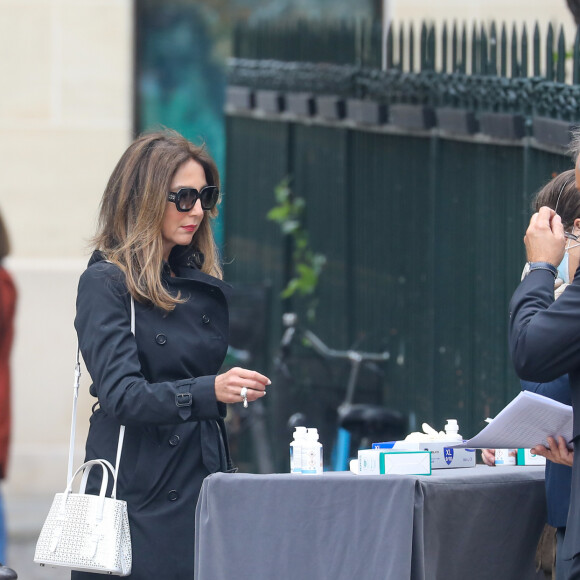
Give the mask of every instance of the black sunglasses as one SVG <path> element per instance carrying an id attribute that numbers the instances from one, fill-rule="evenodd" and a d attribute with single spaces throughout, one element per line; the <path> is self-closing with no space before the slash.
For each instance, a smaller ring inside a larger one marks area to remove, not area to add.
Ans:
<path id="1" fill-rule="evenodd" d="M 179 212 L 188 212 L 192 210 L 198 199 L 200 199 L 202 209 L 207 211 L 214 208 L 219 198 L 219 190 L 217 186 L 209 185 L 204 187 L 199 191 L 194 188 L 182 188 L 175 192 L 169 192 L 167 201 L 175 203 L 176 207 Z"/>

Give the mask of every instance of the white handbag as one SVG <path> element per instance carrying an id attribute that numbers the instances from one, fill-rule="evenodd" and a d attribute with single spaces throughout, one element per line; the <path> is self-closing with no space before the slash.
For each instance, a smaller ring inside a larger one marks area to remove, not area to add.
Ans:
<path id="1" fill-rule="evenodd" d="M 111 497 L 106 497 L 109 469 L 115 478 L 115 471 L 111 464 L 104 460 L 91 460 L 80 466 L 72 477 L 73 481 L 80 472 L 84 471 L 78 494 L 72 492 L 72 479 L 64 492 L 56 494 L 36 545 L 34 561 L 42 565 L 65 567 L 74 570 L 123 576 L 130 575 L 132 561 L 131 542 L 126 502 L 115 499 L 115 488 Z M 89 471 L 94 466 L 101 466 L 103 474 L 100 495 L 84 494 Z"/>
<path id="2" fill-rule="evenodd" d="M 36 545 L 34 561 L 42 566 L 64 567 L 73 570 L 123 576 L 131 574 L 132 560 L 131 539 L 126 501 L 116 499 L 117 478 L 123 442 L 125 427 L 120 427 L 115 469 L 107 460 L 97 459 L 85 462 L 72 474 L 77 404 L 80 376 L 79 352 L 77 348 L 71 430 L 68 466 L 68 482 L 64 492 L 56 494 Z M 100 466 L 102 470 L 102 481 L 99 495 L 85 494 L 86 485 L 90 471 L 95 466 Z M 72 491 L 73 481 L 82 470 L 83 474 L 78 493 Z M 131 331 L 135 334 L 135 314 L 133 297 L 131 300 Z M 113 485 L 111 497 L 105 497 L 109 479 L 109 470 L 113 477 Z"/>

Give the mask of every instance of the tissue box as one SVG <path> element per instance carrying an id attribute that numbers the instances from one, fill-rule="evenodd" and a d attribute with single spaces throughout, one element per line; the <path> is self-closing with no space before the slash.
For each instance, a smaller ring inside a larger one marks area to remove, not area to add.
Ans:
<path id="1" fill-rule="evenodd" d="M 517 465 L 546 465 L 546 458 L 542 456 L 532 454 L 529 449 L 521 449 L 521 448 L 517 450 Z"/>
<path id="2" fill-rule="evenodd" d="M 358 473 L 365 475 L 382 474 L 387 475 L 391 474 L 406 475 L 431 475 L 431 454 L 427 451 L 397 451 L 378 449 L 358 450 Z"/>
<path id="3" fill-rule="evenodd" d="M 373 449 L 392 449 L 398 451 L 429 451 L 431 454 L 431 469 L 467 467 L 475 467 L 476 463 L 476 456 L 475 449 L 456 448 L 448 446 L 452 443 L 443 441 L 428 441 L 422 442 L 406 441 L 402 441 L 380 442 L 371 444 Z"/>

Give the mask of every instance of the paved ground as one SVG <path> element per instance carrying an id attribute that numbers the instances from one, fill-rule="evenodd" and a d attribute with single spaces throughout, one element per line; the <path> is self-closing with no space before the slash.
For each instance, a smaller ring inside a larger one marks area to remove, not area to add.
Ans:
<path id="1" fill-rule="evenodd" d="M 5 497 L 5 504 L 9 539 L 7 559 L 6 564 L 17 572 L 19 580 L 70 580 L 70 572 L 53 568 L 41 567 L 33 562 L 35 546 L 39 531 L 49 509 L 53 497 Z"/>
<path id="2" fill-rule="evenodd" d="M 33 562 L 33 558 L 35 546 L 36 538 L 24 539 L 26 538 L 16 538 L 10 542 L 8 550 L 8 565 L 18 573 L 18 580 L 70 580 L 70 572 L 53 568 L 41 567 Z"/>

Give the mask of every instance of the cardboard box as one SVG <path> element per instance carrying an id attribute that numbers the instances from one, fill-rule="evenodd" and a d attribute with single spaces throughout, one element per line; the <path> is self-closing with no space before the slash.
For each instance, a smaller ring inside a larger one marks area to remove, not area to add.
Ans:
<path id="1" fill-rule="evenodd" d="M 521 449 L 521 448 L 517 450 L 517 465 L 546 465 L 546 458 L 542 456 L 533 454 L 530 451 L 530 449 Z"/>
<path id="2" fill-rule="evenodd" d="M 372 449 L 391 449 L 399 451 L 431 451 L 431 469 L 469 467 L 475 467 L 476 463 L 476 456 L 475 449 L 455 448 L 449 446 L 451 442 L 439 441 L 428 441 L 422 442 L 406 441 L 401 441 L 381 442 L 372 444 Z"/>
<path id="3" fill-rule="evenodd" d="M 496 466 L 502 466 L 517 465 L 517 449 L 511 448 L 495 448 L 495 460 L 494 462 Z"/>
<path id="4" fill-rule="evenodd" d="M 365 475 L 383 474 L 384 475 L 394 474 L 401 475 L 431 475 L 431 454 L 427 451 L 397 451 L 377 449 L 358 450 L 358 473 Z"/>

